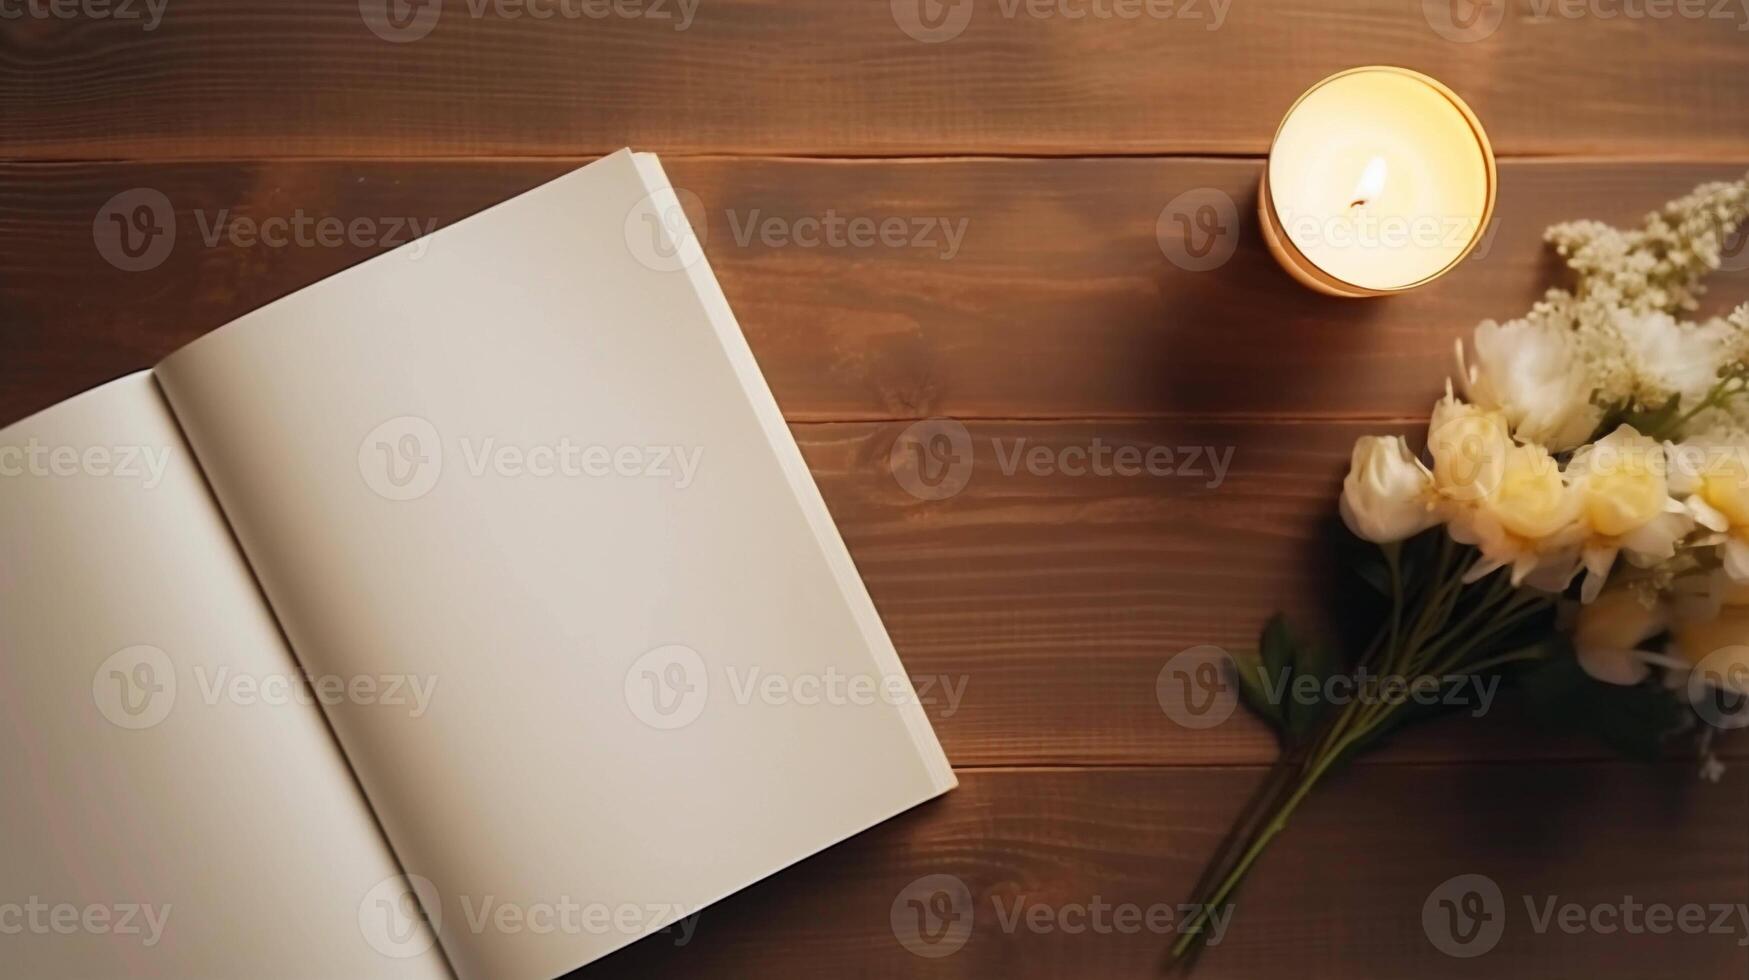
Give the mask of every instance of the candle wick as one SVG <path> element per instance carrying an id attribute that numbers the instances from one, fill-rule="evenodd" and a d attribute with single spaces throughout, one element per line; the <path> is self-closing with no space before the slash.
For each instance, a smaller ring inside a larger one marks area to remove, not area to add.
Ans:
<path id="1" fill-rule="evenodd" d="M 1372 196 L 1381 192 L 1387 178 L 1388 168 L 1383 156 L 1374 156 L 1369 160 L 1353 190 L 1354 197 L 1347 209 L 1352 210 L 1367 206 Z"/>

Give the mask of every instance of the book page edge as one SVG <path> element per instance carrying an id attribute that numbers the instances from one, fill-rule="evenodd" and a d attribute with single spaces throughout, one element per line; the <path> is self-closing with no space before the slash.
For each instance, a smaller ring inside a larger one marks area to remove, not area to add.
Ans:
<path id="1" fill-rule="evenodd" d="M 915 748 L 936 790 L 930 798 L 954 789 L 959 783 L 915 692 L 910 679 L 806 463 L 706 257 L 702 256 L 683 270 L 777 458 L 791 490 L 802 511 L 868 646 L 883 674 L 903 677 L 912 696 L 898 706 Z M 672 214 L 685 214 L 671 183 L 655 153 L 632 152 L 630 158 L 650 198 Z"/>

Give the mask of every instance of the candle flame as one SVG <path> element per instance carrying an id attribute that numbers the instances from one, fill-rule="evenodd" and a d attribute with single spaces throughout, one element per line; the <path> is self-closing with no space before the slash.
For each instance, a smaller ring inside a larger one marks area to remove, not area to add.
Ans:
<path id="1" fill-rule="evenodd" d="M 1353 197 L 1350 208 L 1363 206 L 1382 193 L 1388 174 L 1388 169 L 1385 159 L 1381 156 L 1373 156 L 1367 164 L 1353 191 Z"/>

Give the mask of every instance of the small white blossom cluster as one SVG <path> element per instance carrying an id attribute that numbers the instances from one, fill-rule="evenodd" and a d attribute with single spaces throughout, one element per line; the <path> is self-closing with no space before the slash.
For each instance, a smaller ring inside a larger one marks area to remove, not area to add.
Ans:
<path id="1" fill-rule="evenodd" d="M 1468 346 L 1458 342 L 1458 395 L 1450 386 L 1431 414 L 1426 463 L 1412 455 L 1402 437 L 1364 437 L 1356 443 L 1340 506 L 1347 525 L 1360 537 L 1386 544 L 1438 525 L 1480 554 L 1468 582 L 1505 569 L 1513 585 L 1564 593 L 1575 581 L 1583 604 L 1574 633 L 1582 664 L 1598 679 L 1631 684 L 1647 678 L 1651 665 L 1696 662 L 1732 645 L 1741 650 L 1743 693 L 1749 694 L 1749 398 L 1740 397 L 1749 387 L 1749 304 L 1724 317 L 1693 322 L 1706 274 L 1719 268 L 1727 237 L 1749 217 L 1749 179 L 1706 184 L 1648 216 L 1642 229 L 1622 230 L 1588 220 L 1555 226 L 1545 236 L 1575 275 L 1571 288 L 1550 290 L 1523 318 L 1479 323 Z M 1665 652 L 1637 649 L 1652 637 L 1670 637 Z"/>
<path id="2" fill-rule="evenodd" d="M 1488 320 L 1477 327 L 1473 341 L 1475 365 L 1459 365 L 1468 395 L 1482 403 L 1491 402 L 1510 414 L 1517 435 L 1560 452 L 1579 446 L 1610 414 L 1647 413 L 1680 401 L 1682 411 L 1698 414 L 1723 406 L 1705 403 L 1726 372 L 1740 375 L 1749 356 L 1749 307 L 1699 323 L 1678 319 L 1695 310 L 1704 291 L 1704 275 L 1718 268 L 1727 237 L 1749 217 L 1749 180 L 1705 184 L 1647 217 L 1642 230 L 1621 230 L 1592 220 L 1552 226 L 1545 235 L 1576 277 L 1572 289 L 1551 289 L 1525 317 L 1500 324 Z"/>

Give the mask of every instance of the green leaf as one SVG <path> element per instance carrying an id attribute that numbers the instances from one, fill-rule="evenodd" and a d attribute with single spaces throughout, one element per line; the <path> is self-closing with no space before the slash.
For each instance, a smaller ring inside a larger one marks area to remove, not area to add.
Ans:
<path id="1" fill-rule="evenodd" d="M 1268 687 L 1263 683 L 1261 658 L 1256 654 L 1247 652 L 1233 656 L 1236 678 L 1242 702 L 1255 714 L 1279 733 L 1286 734 L 1286 722 L 1279 704 L 1270 699 Z"/>
<path id="2" fill-rule="evenodd" d="M 1350 569 L 1370 590 L 1387 599 L 1391 597 L 1391 587 L 1389 567 L 1381 546 L 1359 538 L 1345 531 L 1338 539 L 1336 555 L 1339 562 Z"/>
<path id="3" fill-rule="evenodd" d="M 1279 683 L 1285 679 L 1291 680 L 1292 666 L 1295 660 L 1293 639 L 1288 631 L 1284 615 L 1277 613 L 1266 622 L 1260 640 L 1260 656 L 1263 669 L 1272 683 Z"/>
<path id="4" fill-rule="evenodd" d="M 1351 563 L 1351 569 L 1366 585 L 1379 595 L 1388 599 L 1392 596 L 1388 565 L 1376 555 L 1372 557 L 1357 557 Z"/>
<path id="5" fill-rule="evenodd" d="M 1670 434 L 1679 415 L 1681 397 L 1677 395 L 1656 409 L 1623 411 L 1620 415 L 1620 422 L 1630 425 L 1638 432 L 1657 438 Z"/>
<path id="6" fill-rule="evenodd" d="M 1296 744 L 1311 734 L 1327 709 L 1325 682 L 1340 665 L 1330 651 L 1321 645 L 1296 641 L 1289 629 L 1284 616 L 1278 613 L 1267 622 L 1261 635 L 1258 667 L 1251 671 L 1257 681 L 1250 696 L 1270 705 L 1270 715 L 1289 744 Z"/>

